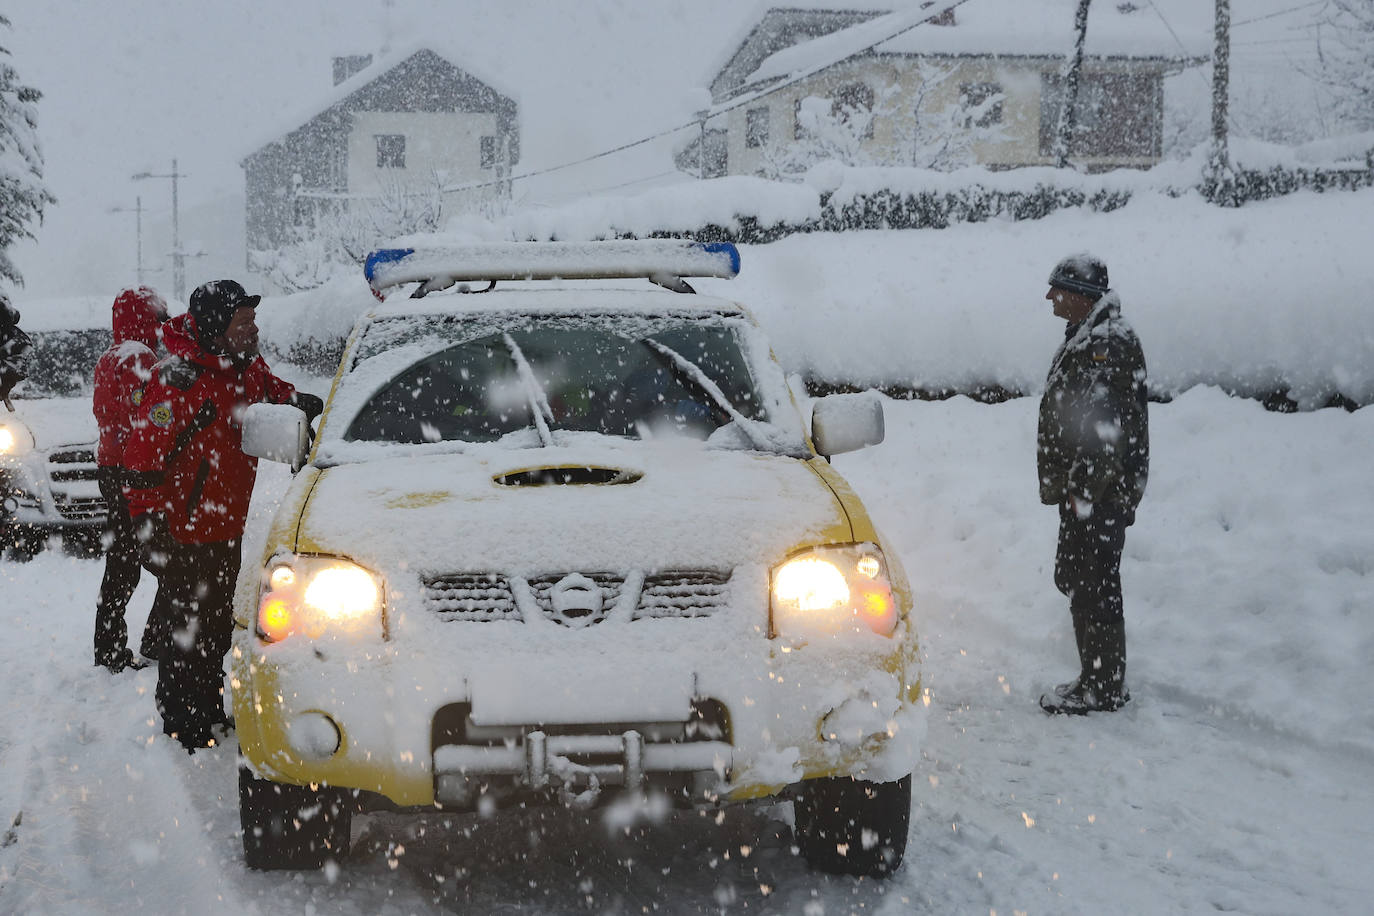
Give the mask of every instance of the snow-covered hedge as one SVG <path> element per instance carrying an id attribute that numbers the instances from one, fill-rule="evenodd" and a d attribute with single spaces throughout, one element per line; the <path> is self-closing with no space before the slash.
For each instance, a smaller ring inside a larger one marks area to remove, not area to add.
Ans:
<path id="1" fill-rule="evenodd" d="M 697 289 L 744 302 L 759 315 L 786 369 L 822 386 L 884 387 L 895 393 L 1036 393 L 1062 328 L 1043 299 L 1050 267 L 1065 254 L 1087 248 L 1105 259 L 1128 316 L 1142 335 L 1156 394 L 1168 397 L 1200 383 L 1306 410 L 1332 403 L 1374 404 L 1374 259 L 1368 256 L 1368 224 L 1374 205 L 1374 189 L 1324 194 L 1302 192 L 1233 209 L 1214 206 L 1195 194 L 1177 197 L 1145 187 L 1143 174 L 1089 178 L 1104 192 L 1130 191 L 1130 202 L 1106 212 L 1066 207 L 1035 221 L 998 218 L 935 229 L 796 234 L 771 243 L 743 245 L 741 276 L 734 281 L 697 281 Z M 359 271 L 318 290 L 270 301 L 258 311 L 265 337 L 282 356 L 328 362 L 351 323 L 372 301 Z M 804 211 L 800 185 L 772 197 L 751 199 L 765 219 Z M 644 201 L 631 227 L 674 225 L 651 202 Z M 588 202 L 579 218 L 584 230 L 606 219 L 606 202 Z M 691 217 L 721 202 L 694 209 L 691 197 L 674 198 L 652 198 Z M 852 173 L 830 195 L 855 200 L 864 191 Z M 745 196 L 757 179 L 740 179 L 734 191 Z M 569 223 L 545 212 L 545 228 Z M 992 175 L 989 184 L 997 189 L 1012 176 Z M 511 237 L 488 227 L 486 238 Z M 471 242 L 473 232 L 445 237 Z"/>

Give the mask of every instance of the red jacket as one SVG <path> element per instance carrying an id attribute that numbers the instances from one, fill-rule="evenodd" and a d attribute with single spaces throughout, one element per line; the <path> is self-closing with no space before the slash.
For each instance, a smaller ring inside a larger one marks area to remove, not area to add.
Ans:
<path id="1" fill-rule="evenodd" d="M 120 466 L 131 424 L 157 358 L 154 351 L 160 337 L 160 324 L 166 317 L 166 305 L 158 294 L 149 287 L 141 287 L 120 291 L 113 304 L 112 313 L 113 342 L 97 361 L 94 371 L 93 411 L 99 428 L 98 465 L 107 467 Z"/>
<path id="2" fill-rule="evenodd" d="M 133 473 L 129 495 L 131 515 L 160 510 L 166 513 L 171 534 L 182 543 L 213 543 L 242 537 L 258 461 L 242 452 L 241 416 L 247 405 L 260 402 L 286 403 L 296 394 L 293 386 L 273 375 L 260 355 L 245 364 L 204 351 L 195 340 L 194 319 L 183 314 L 164 325 L 164 340 L 171 356 L 157 364 L 144 393 L 140 412 L 143 422 L 134 426 L 125 450 L 124 466 Z"/>

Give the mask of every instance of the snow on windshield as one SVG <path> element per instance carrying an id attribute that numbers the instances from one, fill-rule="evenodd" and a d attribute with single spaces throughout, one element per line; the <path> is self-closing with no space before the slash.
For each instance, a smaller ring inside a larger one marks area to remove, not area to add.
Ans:
<path id="1" fill-rule="evenodd" d="M 779 366 L 772 360 L 757 328 L 743 317 L 696 313 L 670 316 L 611 314 L 511 314 L 397 316 L 374 319 L 362 331 L 334 402 L 324 453 L 333 458 L 362 456 L 354 444 L 498 443 L 514 447 L 566 444 L 580 433 L 627 439 L 686 437 L 724 448 L 742 448 L 796 455 L 806 454 L 800 421 Z"/>

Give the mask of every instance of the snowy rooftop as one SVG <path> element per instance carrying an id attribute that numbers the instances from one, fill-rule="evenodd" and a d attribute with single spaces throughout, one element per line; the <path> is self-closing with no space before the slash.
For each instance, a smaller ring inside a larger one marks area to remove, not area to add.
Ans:
<path id="1" fill-rule="evenodd" d="M 375 56 L 370 63 L 317 98 L 293 108 L 294 113 L 275 120 L 270 132 L 265 132 L 243 150 L 239 158 L 244 159 L 307 123 L 417 54 L 429 51 L 467 75 L 483 83 L 506 98 L 514 100 L 516 96 L 471 66 L 457 62 L 457 57 L 432 41 L 427 40 L 409 44 L 380 56 Z"/>
<path id="2" fill-rule="evenodd" d="M 1071 0 L 942 0 L 930 6 L 904 8 L 833 33 L 786 48 L 771 55 L 743 82 L 745 86 L 823 68 L 869 50 L 883 54 L 1065 56 L 1073 51 L 1076 3 Z M 1206 57 L 1210 50 L 1210 33 L 1195 13 L 1178 22 L 1168 21 L 1151 6 L 1123 4 L 1094 7 L 1089 16 L 1085 53 L 1091 56 L 1164 58 L 1170 59 Z M 925 21 L 943 10 L 953 10 L 954 25 L 935 25 Z"/>

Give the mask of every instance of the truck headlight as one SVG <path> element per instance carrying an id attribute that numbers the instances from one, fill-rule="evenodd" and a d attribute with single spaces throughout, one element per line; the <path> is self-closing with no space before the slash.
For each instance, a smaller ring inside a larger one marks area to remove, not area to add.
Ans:
<path id="1" fill-rule="evenodd" d="M 379 577 L 359 565 L 339 558 L 316 556 L 285 556 L 272 559 L 266 570 L 257 614 L 257 633 L 265 642 L 278 642 L 294 634 L 302 634 L 314 640 L 329 635 L 384 635 L 383 590 Z"/>
<path id="2" fill-rule="evenodd" d="M 896 628 L 898 615 L 883 553 L 874 544 L 855 544 L 815 548 L 793 557 L 773 569 L 771 577 L 771 622 L 773 634 L 789 636 L 826 635 L 864 627 L 882 635 L 890 635 Z"/>

